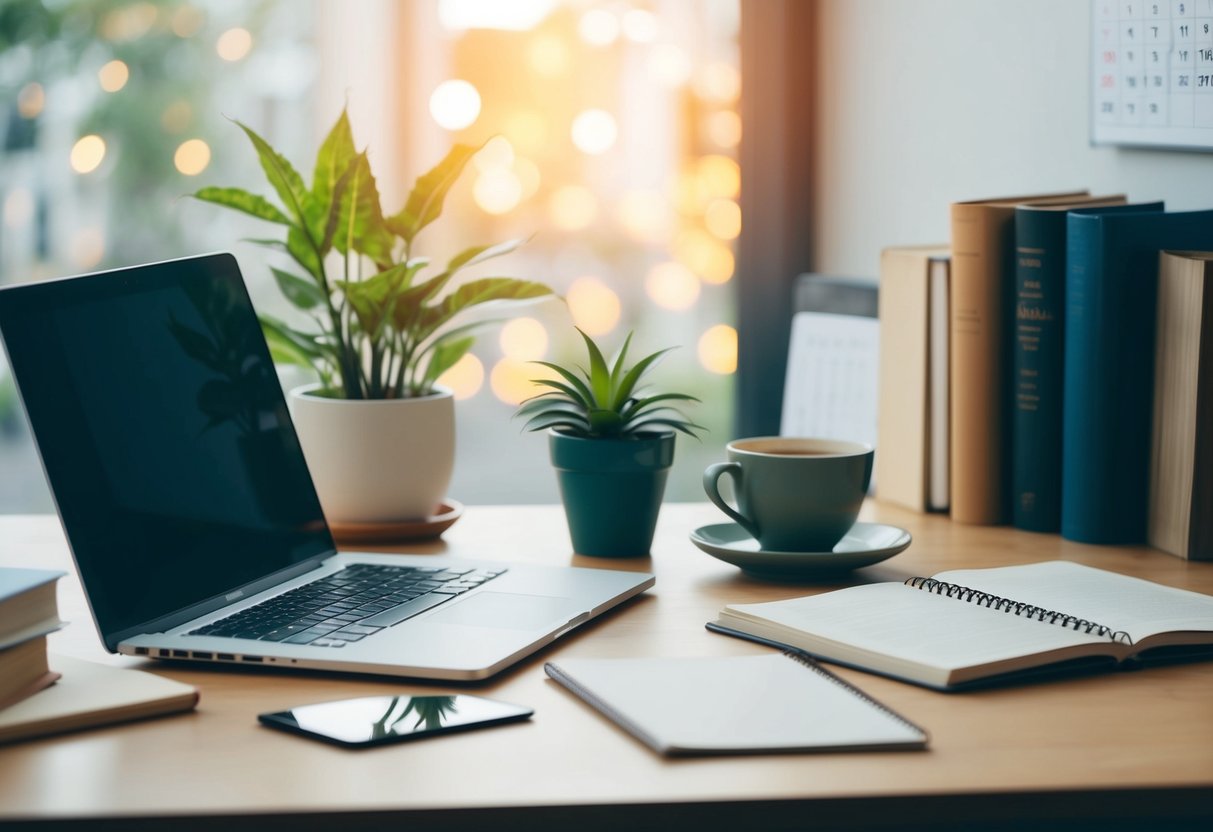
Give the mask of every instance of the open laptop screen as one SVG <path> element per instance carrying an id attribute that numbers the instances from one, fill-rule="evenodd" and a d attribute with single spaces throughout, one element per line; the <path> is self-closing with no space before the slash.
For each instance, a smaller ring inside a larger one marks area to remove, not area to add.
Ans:
<path id="1" fill-rule="evenodd" d="M 235 260 L 229 254 L 209 256 L 0 290 L 0 331 L 93 612 L 107 646 L 135 626 L 225 595 L 256 580 L 334 550 L 255 314 Z"/>

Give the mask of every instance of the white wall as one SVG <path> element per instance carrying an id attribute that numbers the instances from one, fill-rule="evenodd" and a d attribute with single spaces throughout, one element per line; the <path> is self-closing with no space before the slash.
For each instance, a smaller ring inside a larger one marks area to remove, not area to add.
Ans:
<path id="1" fill-rule="evenodd" d="M 825 273 L 869 276 L 877 274 L 880 249 L 886 245 L 942 242 L 948 240 L 948 204 L 955 200 L 1086 187 L 1094 193 L 1127 193 L 1132 200 L 1164 198 L 1170 210 L 1213 208 L 1213 154 L 1090 146 L 1089 142 L 1090 8 L 1088 0 L 820 0 L 819 95 L 814 235 L 815 269 Z"/>

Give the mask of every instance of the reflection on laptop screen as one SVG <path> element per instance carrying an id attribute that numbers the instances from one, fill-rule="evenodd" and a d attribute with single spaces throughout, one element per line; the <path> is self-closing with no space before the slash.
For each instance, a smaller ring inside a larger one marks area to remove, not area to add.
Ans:
<path id="1" fill-rule="evenodd" d="M 0 330 L 71 545 L 103 636 L 110 636 L 334 550 L 263 338 L 236 263 L 229 255 L 215 255 L 0 291 Z"/>

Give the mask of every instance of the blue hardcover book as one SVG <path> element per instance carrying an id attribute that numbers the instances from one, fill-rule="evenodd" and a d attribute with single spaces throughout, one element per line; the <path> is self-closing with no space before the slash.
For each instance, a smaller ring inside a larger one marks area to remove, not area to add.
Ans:
<path id="1" fill-rule="evenodd" d="M 1011 512 L 1013 526 L 1026 530 L 1056 533 L 1061 527 L 1062 429 L 1067 212 L 1079 209 L 1095 211 L 1161 210 L 1162 204 L 1126 206 L 1124 196 L 1095 197 L 1071 204 L 1018 205 L 1015 209 L 1015 297 L 1009 347 L 1012 363 L 1008 398 L 1011 439 Z"/>
<path id="2" fill-rule="evenodd" d="M 1213 210 L 1180 213 L 1148 212 L 1111 213 L 1102 211 L 1072 211 L 1067 218 L 1067 261 L 1062 500 L 1062 536 L 1073 540 L 1102 544 L 1128 544 L 1145 542 L 1152 410 L 1154 337 L 1159 249 L 1199 250 L 1213 248 Z"/>

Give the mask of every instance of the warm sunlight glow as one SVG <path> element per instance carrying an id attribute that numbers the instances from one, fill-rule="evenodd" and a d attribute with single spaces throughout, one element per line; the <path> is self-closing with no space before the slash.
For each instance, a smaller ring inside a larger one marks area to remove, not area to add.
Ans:
<path id="1" fill-rule="evenodd" d="M 740 93 L 741 83 L 740 74 L 736 67 L 721 61 L 704 65 L 696 74 L 694 85 L 695 92 L 705 100 L 722 103 L 728 103 L 737 99 Z"/>
<path id="2" fill-rule="evenodd" d="M 664 44 L 654 48 L 649 56 L 649 73 L 661 84 L 670 88 L 676 88 L 686 83 L 691 75 L 692 67 L 690 59 L 684 50 L 672 44 Z"/>
<path id="3" fill-rule="evenodd" d="M 517 207 L 522 198 L 523 190 L 522 185 L 517 176 L 512 170 L 502 170 L 498 169 L 483 173 L 477 177 L 473 186 L 473 197 L 477 205 L 487 213 L 495 215 L 505 214 Z"/>
<path id="4" fill-rule="evenodd" d="M 553 0 L 456 0 L 438 0 L 438 14 L 441 25 L 449 31 L 458 31 L 472 29 L 493 29 L 511 31 L 527 31 L 539 25 L 550 13 L 554 5 Z"/>
<path id="5" fill-rule="evenodd" d="M 209 165 L 211 158 L 211 151 L 206 142 L 200 139 L 191 139 L 184 142 L 178 147 L 174 156 L 174 163 L 178 171 L 187 176 L 193 176 L 202 172 Z"/>
<path id="6" fill-rule="evenodd" d="M 465 129 L 475 122 L 481 111 L 481 99 L 478 91 L 472 84 L 464 80 L 453 79 L 445 81 L 438 85 L 431 96 L 429 106 L 431 115 L 438 124 L 446 130 L 455 131 Z"/>
<path id="7" fill-rule="evenodd" d="M 616 15 L 605 9 L 591 9 L 582 15 L 578 24 L 578 32 L 581 38 L 588 44 L 601 47 L 609 45 L 619 38 L 620 30 L 620 22 Z"/>
<path id="8" fill-rule="evenodd" d="M 187 3 L 180 6 L 174 13 L 170 22 L 170 27 L 176 36 L 183 38 L 187 38 L 197 33 L 204 22 L 204 16 L 201 10 Z"/>
<path id="9" fill-rule="evenodd" d="M 82 174 L 90 173 L 102 163 L 106 152 L 106 144 L 100 136 L 91 133 L 79 139 L 72 148 L 70 155 L 70 165 L 75 172 Z"/>
<path id="10" fill-rule="evenodd" d="M 674 243 L 674 250 L 676 259 L 707 283 L 714 284 L 726 283 L 732 277 L 735 266 L 734 257 L 729 247 L 703 230 L 695 228 L 685 230 L 678 235 Z"/>
<path id="11" fill-rule="evenodd" d="M 530 67 L 536 74 L 546 77 L 559 77 L 567 71 L 570 61 L 570 55 L 568 47 L 565 42 L 555 35 L 545 34 L 537 37 L 531 42 L 527 50 L 527 57 Z"/>
<path id="12" fill-rule="evenodd" d="M 486 173 L 510 169 L 513 165 L 515 160 L 515 152 L 513 146 L 505 136 L 498 135 L 491 138 L 473 158 L 473 165 L 480 173 Z"/>
<path id="13" fill-rule="evenodd" d="M 668 236 L 671 219 L 671 210 L 663 194 L 656 190 L 633 190 L 625 193 L 619 201 L 617 210 L 620 223 L 627 232 L 636 240 L 653 243 L 663 242 Z"/>
<path id="14" fill-rule="evenodd" d="M 240 60 L 247 56 L 253 45 L 252 35 L 247 29 L 236 27 L 227 30 L 221 34 L 216 43 L 216 50 L 220 58 L 226 61 L 235 62 Z"/>
<path id="15" fill-rule="evenodd" d="M 694 274 L 683 264 L 675 262 L 664 262 L 656 265 L 649 271 L 645 283 L 646 292 L 653 302 L 662 308 L 679 311 L 687 309 L 694 305 L 700 294 L 700 283 Z"/>
<path id="16" fill-rule="evenodd" d="M 69 254 L 72 264 L 79 269 L 90 269 L 96 267 L 101 261 L 105 252 L 105 240 L 101 229 L 94 227 L 84 227 L 74 231 L 69 244 Z"/>
<path id="17" fill-rule="evenodd" d="M 546 329 L 538 320 L 528 317 L 519 317 L 511 320 L 504 325 L 500 332 L 499 341 L 502 352 L 508 358 L 520 361 L 532 361 L 541 359 L 546 355 L 549 339 Z"/>
<path id="18" fill-rule="evenodd" d="M 456 400 L 465 400 L 475 395 L 483 386 L 485 374 L 483 363 L 473 354 L 467 353 L 449 369 L 438 378 L 437 383 L 451 390 Z"/>
<path id="19" fill-rule="evenodd" d="M 724 148 L 732 148 L 739 145 L 742 133 L 742 125 L 740 115 L 733 111 L 726 110 L 713 113 L 707 117 L 706 126 L 708 137 L 714 144 Z"/>
<path id="20" fill-rule="evenodd" d="M 656 15 L 651 11 L 644 9 L 631 9 L 624 14 L 622 21 L 623 33 L 628 40 L 638 43 L 650 43 L 657 39 L 659 32 L 659 25 Z"/>
<path id="21" fill-rule="evenodd" d="M 727 198 L 736 198 L 740 191 L 740 168 L 735 160 L 720 155 L 708 155 L 700 158 L 696 164 L 697 185 L 701 197 L 706 200 L 722 197 Z"/>
<path id="22" fill-rule="evenodd" d="M 23 87 L 19 93 L 17 99 L 18 112 L 23 118 L 32 119 L 39 115 L 45 107 L 46 98 L 44 88 L 38 82 L 30 82 Z"/>
<path id="23" fill-rule="evenodd" d="M 107 92 L 113 93 L 122 89 L 128 82 L 130 73 L 127 64 L 120 60 L 112 60 L 101 67 L 98 73 L 98 77 L 101 88 Z"/>
<path id="24" fill-rule="evenodd" d="M 532 154 L 540 154 L 545 150 L 548 134 L 547 121 L 541 114 L 530 110 L 521 110 L 507 115 L 504 125 L 504 132 L 510 139 L 517 151 Z"/>
<path id="25" fill-rule="evenodd" d="M 538 191 L 542 181 L 540 170 L 536 164 L 530 160 L 522 157 L 517 157 L 514 162 L 513 171 L 522 185 L 522 198 L 526 199 L 532 196 Z"/>
<path id="26" fill-rule="evenodd" d="M 552 223 L 562 230 L 569 231 L 582 230 L 594 222 L 598 213 L 598 200 L 588 188 L 578 185 L 568 185 L 557 189 L 549 199 L 548 209 Z"/>
<path id="27" fill-rule="evenodd" d="M 547 389 L 533 383 L 533 379 L 554 377 L 554 373 L 543 366 L 506 357 L 502 359 L 493 367 L 490 377 L 490 385 L 495 396 L 502 402 L 512 405 L 520 404 L 524 400 L 540 393 Z"/>
<path id="28" fill-rule="evenodd" d="M 738 203 L 730 199 L 716 199 L 709 204 L 705 213 L 704 222 L 708 230 L 715 236 L 722 240 L 733 240 L 739 236 L 741 228 L 741 211 Z"/>
<path id="29" fill-rule="evenodd" d="M 699 361 L 704 368 L 713 373 L 727 375 L 735 372 L 737 364 L 737 334 L 735 328 L 722 324 L 710 328 L 699 339 L 697 349 Z"/>
<path id="30" fill-rule="evenodd" d="M 591 109 L 582 112 L 574 119 L 571 130 L 572 141 L 577 148 L 588 155 L 599 155 L 604 153 L 614 145 L 618 134 L 618 128 L 614 117 L 605 110 Z"/>
<path id="31" fill-rule="evenodd" d="M 105 39 L 116 42 L 120 42 L 136 40 L 148 32 L 155 23 L 158 13 L 156 6 L 148 2 L 125 4 L 109 12 L 102 20 L 99 27 L 99 32 Z"/>
<path id="32" fill-rule="evenodd" d="M 23 187 L 16 187 L 9 192 L 5 199 L 3 209 L 3 216 L 5 225 L 13 229 L 19 229 L 29 224 L 34 215 L 35 209 L 34 197 L 30 189 Z"/>
<path id="33" fill-rule="evenodd" d="M 618 294 L 594 277 L 582 277 L 574 281 L 565 296 L 574 324 L 591 336 L 597 336 L 607 334 L 615 328 L 620 318 L 621 306 Z"/>

